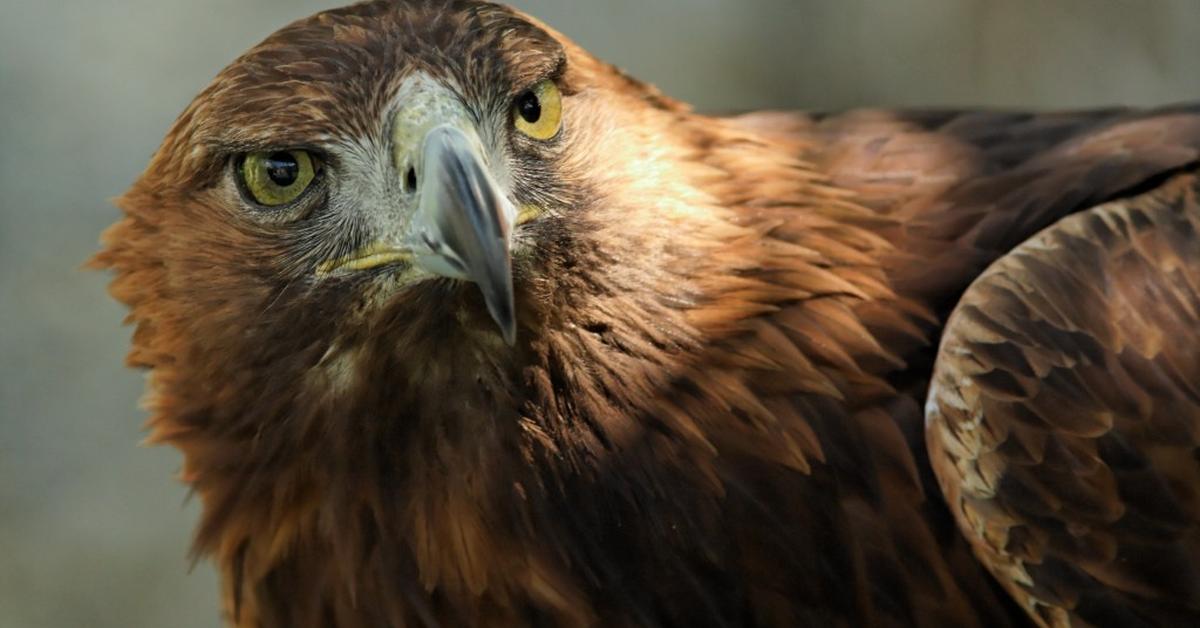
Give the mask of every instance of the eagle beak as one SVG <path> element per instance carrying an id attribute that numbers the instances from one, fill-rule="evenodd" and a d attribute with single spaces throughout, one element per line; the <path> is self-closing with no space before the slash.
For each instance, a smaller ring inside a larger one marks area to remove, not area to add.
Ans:
<path id="1" fill-rule="evenodd" d="M 513 205 L 500 190 L 484 164 L 480 142 L 455 126 L 445 124 L 434 128 L 425 135 L 422 146 L 420 198 L 411 229 L 412 247 L 417 265 L 436 275 L 472 281 L 479 286 L 490 314 L 497 324 L 506 343 L 511 345 L 515 342 L 516 328 L 510 247 L 510 237 L 517 213 Z"/>

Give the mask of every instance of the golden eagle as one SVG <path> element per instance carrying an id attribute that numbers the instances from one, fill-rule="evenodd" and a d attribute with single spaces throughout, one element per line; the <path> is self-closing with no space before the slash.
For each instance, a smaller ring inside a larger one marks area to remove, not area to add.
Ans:
<path id="1" fill-rule="evenodd" d="M 95 265 L 115 271 L 111 289 L 136 327 L 129 364 L 150 370 L 151 436 L 184 452 L 183 476 L 204 502 L 195 550 L 220 566 L 227 620 L 239 627 L 524 626 L 1200 626 L 1200 179 L 1200 106 L 1049 114 L 977 111 L 762 112 L 730 117 L 705 116 L 613 68 L 527 15 L 477 0 L 373 1 L 319 14 L 281 29 L 222 71 L 177 120 L 141 178 L 118 202 L 125 216 L 107 232 Z"/>

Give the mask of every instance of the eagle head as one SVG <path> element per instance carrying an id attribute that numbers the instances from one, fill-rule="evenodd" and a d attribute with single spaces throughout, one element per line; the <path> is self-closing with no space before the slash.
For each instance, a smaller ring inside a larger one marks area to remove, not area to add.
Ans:
<path id="1" fill-rule="evenodd" d="M 636 365 L 641 345 L 659 350 L 685 345 L 693 335 L 680 307 L 696 296 L 685 275 L 703 264 L 702 251 L 675 252 L 697 228 L 705 199 L 694 184 L 710 172 L 682 173 L 694 143 L 674 132 L 686 113 L 681 106 L 608 66 L 534 20 L 505 7 L 476 1 L 439 2 L 370 2 L 320 14 L 282 29 L 224 69 L 178 119 L 144 173 L 118 203 L 126 216 L 107 232 L 97 263 L 116 271 L 112 294 L 130 306 L 137 329 L 131 363 L 154 369 L 154 405 L 178 423 L 254 433 L 325 434 L 343 420 L 355 431 L 370 422 L 406 423 L 395 416 L 517 415 L 539 385 L 552 397 L 557 378 L 577 375 L 528 368 L 557 353 L 616 351 Z M 691 256 L 672 276 L 660 268 L 667 258 Z"/>
<path id="2" fill-rule="evenodd" d="M 230 64 L 182 113 L 141 177 L 118 202 L 125 216 L 107 231 L 95 264 L 115 272 L 111 293 L 129 306 L 135 330 L 129 364 L 150 369 L 151 440 L 174 444 L 186 454 L 183 475 L 206 503 L 196 549 L 216 554 L 238 601 L 243 588 L 304 546 L 349 555 L 369 539 L 392 538 L 425 587 L 477 594 L 513 577 L 512 560 L 530 564 L 531 549 L 517 549 L 513 504 L 535 501 L 561 477 L 591 477 L 613 467 L 612 454 L 645 446 L 651 435 L 700 433 L 663 423 L 659 392 L 705 365 L 701 344 L 739 330 L 728 321 L 766 311 L 780 290 L 746 276 L 768 250 L 752 243 L 764 231 L 728 209 L 763 184 L 787 195 L 793 184 L 737 179 L 722 147 L 738 144 L 746 167 L 762 145 L 725 122 L 702 117 L 597 59 L 550 29 L 511 9 L 475 0 L 370 2 L 320 14 L 285 27 Z"/>

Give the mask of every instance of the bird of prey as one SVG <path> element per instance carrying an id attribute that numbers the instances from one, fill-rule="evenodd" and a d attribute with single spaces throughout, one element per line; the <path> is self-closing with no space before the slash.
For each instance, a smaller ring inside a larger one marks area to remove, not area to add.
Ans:
<path id="1" fill-rule="evenodd" d="M 135 326 L 129 364 L 149 370 L 150 437 L 184 452 L 182 476 L 203 502 L 195 549 L 220 567 L 225 621 L 237 627 L 524 626 L 1200 626 L 1200 178 L 1200 106 L 1047 114 L 977 111 L 760 112 L 726 117 L 703 115 L 601 61 L 530 16 L 479 0 L 377 0 L 319 14 L 284 27 L 225 68 L 179 117 L 142 176 L 119 201 L 124 217 L 107 231 L 95 265 L 114 271 L 111 289 Z"/>

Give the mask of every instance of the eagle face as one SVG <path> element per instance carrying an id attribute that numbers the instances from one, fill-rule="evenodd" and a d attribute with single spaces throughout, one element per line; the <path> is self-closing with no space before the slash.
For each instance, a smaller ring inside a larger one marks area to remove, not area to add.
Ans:
<path id="1" fill-rule="evenodd" d="M 670 217 L 681 210 L 659 201 L 644 194 L 650 189 L 670 202 L 670 189 L 654 183 L 672 159 L 670 143 L 652 141 L 658 123 L 675 117 L 678 106 L 607 66 L 551 31 L 502 6 L 463 0 L 449 3 L 373 2 L 325 13 L 284 28 L 227 67 L 181 116 L 143 176 L 119 202 L 128 217 L 107 235 L 110 247 L 97 260 L 119 271 L 113 294 L 131 305 L 140 330 L 131 362 L 145 367 L 178 366 L 179 387 L 170 397 L 199 415 L 253 417 L 256 422 L 288 421 L 317 404 L 356 399 L 401 406 L 460 385 L 485 392 L 468 413 L 503 407 L 514 413 L 523 400 L 490 390 L 517 391 L 544 331 L 607 327 L 594 321 L 595 301 L 648 284 L 640 274 L 664 255 L 655 233 L 680 228 Z M 360 389 L 377 378 L 396 384 L 388 401 Z M 659 328 L 683 338 L 653 302 L 645 315 L 667 319 Z M 213 386 L 226 390 L 227 403 L 212 403 Z M 676 280 L 681 300 L 690 289 Z M 604 269 L 621 266 L 615 278 Z"/>
<path id="2" fill-rule="evenodd" d="M 543 30 L 498 7 L 458 2 L 447 6 L 366 5 L 347 12 L 356 19 L 327 15 L 328 27 L 297 26 L 281 31 L 226 70 L 171 134 L 181 143 L 169 152 L 191 152 L 193 161 L 182 168 L 207 172 L 205 181 L 188 180 L 187 187 L 211 190 L 202 203 L 224 215 L 211 217 L 245 239 L 224 248 L 269 254 L 235 270 L 253 274 L 279 297 L 270 309 L 291 310 L 356 305 L 361 322 L 399 302 L 438 302 L 436 318 L 465 317 L 465 328 L 472 329 L 475 306 L 482 303 L 509 345 L 515 340 L 513 258 L 525 274 L 537 272 L 541 231 L 537 225 L 578 207 L 581 184 L 568 165 L 574 141 L 563 123 L 564 102 L 580 89 L 569 83 L 565 48 Z M 482 299 L 464 293 L 463 281 L 474 283 Z M 343 320 L 349 311 L 330 312 Z"/>

